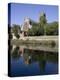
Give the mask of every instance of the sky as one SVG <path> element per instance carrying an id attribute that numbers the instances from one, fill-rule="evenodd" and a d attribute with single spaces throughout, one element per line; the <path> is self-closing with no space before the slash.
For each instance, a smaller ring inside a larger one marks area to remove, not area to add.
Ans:
<path id="1" fill-rule="evenodd" d="M 11 3 L 10 5 L 11 5 L 11 13 L 10 14 L 12 15 L 10 17 L 11 17 L 11 25 L 15 24 L 22 25 L 24 21 L 24 19 L 25 17 L 28 17 L 37 22 L 39 21 L 39 17 L 41 12 L 44 12 L 46 14 L 47 21 L 49 23 L 54 21 L 58 21 L 58 6 L 54 6 L 54 5 L 41 5 L 39 4 L 38 6 L 37 4 L 20 4 L 20 3 Z M 9 13 L 8 13 L 9 14 Z M 9 15 L 8 16 L 9 16 Z"/>

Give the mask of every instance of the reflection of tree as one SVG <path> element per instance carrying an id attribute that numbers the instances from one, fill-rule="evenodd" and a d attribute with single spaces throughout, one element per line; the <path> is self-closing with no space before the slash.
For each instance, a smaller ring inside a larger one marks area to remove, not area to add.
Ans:
<path id="1" fill-rule="evenodd" d="M 20 57 L 19 52 L 19 47 L 17 45 L 16 49 L 15 47 L 12 53 L 12 57 L 16 59 L 18 59 Z"/>
<path id="2" fill-rule="evenodd" d="M 41 56 L 41 60 L 39 61 L 40 71 L 42 74 L 45 72 L 46 60 L 47 56 L 46 58 L 46 53 L 45 52 L 41 53 L 44 55 Z"/>
<path id="3" fill-rule="evenodd" d="M 46 62 L 47 61 L 43 60 L 39 62 L 40 70 L 41 73 L 44 73 L 45 71 Z"/>
<path id="4" fill-rule="evenodd" d="M 40 69 L 40 71 L 42 74 L 45 70 L 46 62 L 46 53 L 43 51 L 36 51 L 38 50 L 34 51 L 33 59 L 34 61 L 38 61 Z"/>
<path id="5" fill-rule="evenodd" d="M 49 52 L 51 53 L 47 54 L 47 60 L 51 62 L 56 62 L 54 63 L 58 62 L 58 53 L 56 52 L 52 53 L 54 52 Z"/>

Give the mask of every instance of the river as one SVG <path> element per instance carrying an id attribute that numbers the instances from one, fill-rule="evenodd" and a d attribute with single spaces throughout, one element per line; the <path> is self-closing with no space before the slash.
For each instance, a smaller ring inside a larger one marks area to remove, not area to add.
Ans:
<path id="1" fill-rule="evenodd" d="M 54 74 L 58 74 L 58 50 L 57 50 L 55 46 L 55 48 L 51 48 L 50 46 L 50 48 L 46 47 L 43 48 L 43 46 L 33 46 L 29 45 L 31 46 L 27 45 L 22 45 L 16 46 L 18 45 L 12 45 L 11 48 L 9 55 L 10 53 L 11 57 L 10 55 L 11 63 L 10 69 L 11 67 L 10 75 L 14 77 L 15 76 L 27 76 L 42 75 L 47 75 Z"/>

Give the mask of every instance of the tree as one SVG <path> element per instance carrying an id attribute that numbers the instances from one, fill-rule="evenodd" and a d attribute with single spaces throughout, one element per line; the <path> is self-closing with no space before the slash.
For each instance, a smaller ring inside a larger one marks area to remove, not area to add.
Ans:
<path id="1" fill-rule="evenodd" d="M 35 22 L 31 20 L 30 21 L 31 26 L 32 24 L 32 28 L 28 30 L 28 35 L 31 36 L 39 36 L 44 34 L 44 29 L 40 24 L 40 23 Z"/>
<path id="2" fill-rule="evenodd" d="M 20 37 L 19 34 L 21 30 L 20 26 L 15 24 L 13 24 L 12 30 L 15 36 L 18 38 Z"/>
<path id="3" fill-rule="evenodd" d="M 47 24 L 46 15 L 44 12 L 42 13 L 41 14 L 39 20 L 39 24 L 44 30 L 44 35 L 46 35 L 46 31 L 45 26 Z"/>
<path id="4" fill-rule="evenodd" d="M 46 34 L 49 35 L 58 35 L 58 22 L 53 22 L 45 25 L 46 29 Z"/>
<path id="5" fill-rule="evenodd" d="M 9 25 L 8 23 L 8 39 L 11 40 L 12 38 L 11 27 L 10 23 Z"/>
<path id="6" fill-rule="evenodd" d="M 28 35 L 31 36 L 36 36 L 37 35 L 38 27 L 39 26 L 38 23 L 31 20 L 30 21 L 30 25 L 32 25 L 32 28 L 28 30 Z"/>

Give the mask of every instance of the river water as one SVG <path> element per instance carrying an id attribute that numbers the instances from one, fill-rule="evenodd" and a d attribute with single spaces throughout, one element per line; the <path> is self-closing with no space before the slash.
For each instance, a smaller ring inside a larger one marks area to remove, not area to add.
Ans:
<path id="1" fill-rule="evenodd" d="M 11 51 L 10 55 L 11 53 L 10 59 L 11 57 L 11 64 L 10 68 L 11 66 L 11 71 L 10 72 L 11 76 L 14 76 L 12 77 L 17 76 L 27 76 L 42 75 L 47 75 L 54 74 L 58 74 L 58 51 L 56 51 L 56 48 L 50 48 L 52 47 L 48 48 L 49 47 L 46 48 L 45 46 L 45 48 L 37 46 L 32 46 L 34 47 L 30 46 L 20 45 L 19 46 L 13 45 L 11 47 Z"/>

